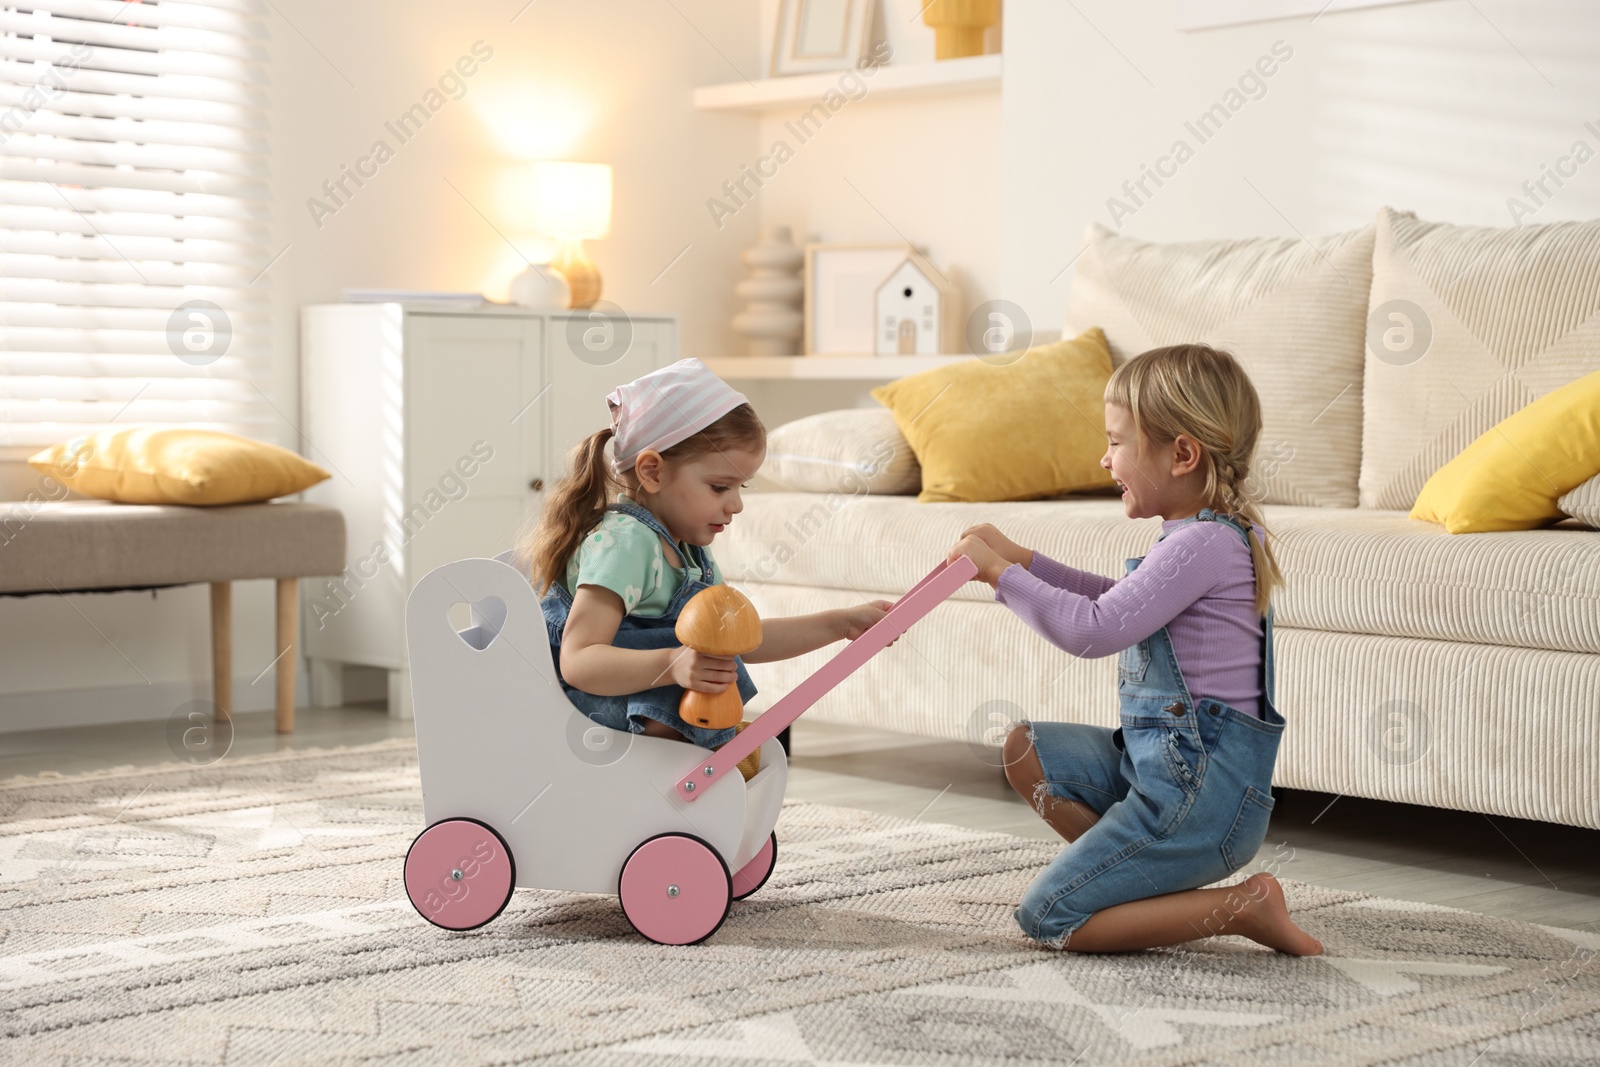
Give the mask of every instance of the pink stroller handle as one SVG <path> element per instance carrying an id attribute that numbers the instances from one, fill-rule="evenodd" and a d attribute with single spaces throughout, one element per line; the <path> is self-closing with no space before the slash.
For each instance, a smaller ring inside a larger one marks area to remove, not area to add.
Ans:
<path id="1" fill-rule="evenodd" d="M 963 555 L 954 562 L 941 562 L 896 602 L 885 616 L 792 690 L 675 786 L 680 798 L 690 802 L 736 767 L 738 762 L 793 723 L 799 716 L 877 653 L 976 575 L 978 568 L 971 558 Z"/>

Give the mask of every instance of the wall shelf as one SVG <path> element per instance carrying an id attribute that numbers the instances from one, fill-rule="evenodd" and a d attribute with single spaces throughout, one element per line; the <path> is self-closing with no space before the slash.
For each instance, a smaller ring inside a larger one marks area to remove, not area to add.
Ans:
<path id="1" fill-rule="evenodd" d="M 900 65 L 886 64 L 864 80 L 869 92 L 858 102 L 928 95 L 998 90 L 1001 84 L 1003 55 L 997 53 L 932 62 Z M 821 100 L 828 91 L 838 89 L 844 70 L 701 86 L 694 90 L 693 99 L 696 110 L 725 110 L 764 112 L 797 104 L 810 105 Z"/>
<path id="2" fill-rule="evenodd" d="M 717 376 L 732 380 L 860 380 L 887 381 L 928 370 L 947 366 L 973 358 L 965 355 L 909 356 L 878 356 L 865 354 L 845 356 L 758 356 L 705 358 L 704 362 Z"/>

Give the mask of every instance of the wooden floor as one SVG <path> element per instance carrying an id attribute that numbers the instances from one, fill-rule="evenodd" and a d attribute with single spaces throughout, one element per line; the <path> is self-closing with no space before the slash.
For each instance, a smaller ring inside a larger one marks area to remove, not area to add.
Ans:
<path id="1" fill-rule="evenodd" d="M 1282 877 L 1402 899 L 1446 905 L 1539 923 L 1600 932 L 1600 832 L 1515 819 L 1296 791 L 1282 791 L 1262 854 Z M 963 744 L 800 721 L 795 727 L 789 797 L 1054 841 L 1054 835 L 1005 784 L 999 770 Z M 16 774 L 70 773 L 125 764 L 146 765 L 172 760 L 165 723 L 142 723 L 0 734 L 0 779 Z M 412 734 L 409 723 L 390 720 L 380 706 L 299 710 L 293 736 L 276 735 L 271 712 L 239 714 L 228 758 L 285 750 L 358 744 Z"/>

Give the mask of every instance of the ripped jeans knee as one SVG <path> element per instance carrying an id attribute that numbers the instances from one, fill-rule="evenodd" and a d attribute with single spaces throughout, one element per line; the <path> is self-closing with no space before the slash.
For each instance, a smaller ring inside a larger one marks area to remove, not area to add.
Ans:
<path id="1" fill-rule="evenodd" d="M 1009 731 L 1002 747 L 1002 769 L 1008 781 L 1016 791 L 1025 795 L 1025 789 L 1030 788 L 1038 761 L 1035 757 L 1031 762 L 1034 766 L 1024 766 L 1035 753 L 1035 731 L 1032 723 L 1024 720 L 1014 724 Z"/>
<path id="2" fill-rule="evenodd" d="M 1036 813 L 1043 819 L 1046 814 L 1046 802 L 1052 795 L 1047 781 L 1041 778 L 1034 784 L 1031 801 Z"/>

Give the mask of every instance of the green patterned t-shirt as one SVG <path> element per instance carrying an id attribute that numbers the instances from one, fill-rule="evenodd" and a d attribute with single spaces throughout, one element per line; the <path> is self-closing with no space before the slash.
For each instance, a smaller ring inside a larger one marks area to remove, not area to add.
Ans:
<path id="1" fill-rule="evenodd" d="M 691 563 L 691 555 L 683 542 L 674 545 L 685 569 L 674 568 L 667 560 L 662 538 L 642 521 L 630 515 L 615 511 L 607 513 L 587 535 L 577 551 L 568 559 L 564 586 L 575 595 L 579 585 L 588 584 L 610 589 L 622 599 L 626 613 L 656 618 L 665 613 L 686 577 L 701 578 L 700 570 Z M 712 584 L 721 583 L 720 570 L 708 549 L 703 549 L 712 569 Z"/>

